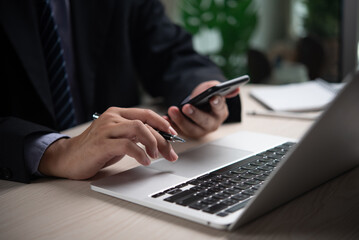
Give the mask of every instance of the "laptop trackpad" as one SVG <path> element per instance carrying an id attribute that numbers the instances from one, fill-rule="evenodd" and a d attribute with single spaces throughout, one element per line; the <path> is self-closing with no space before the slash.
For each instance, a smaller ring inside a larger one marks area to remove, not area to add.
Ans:
<path id="1" fill-rule="evenodd" d="M 243 150 L 208 144 L 192 150 L 179 154 L 179 158 L 176 162 L 172 163 L 166 160 L 162 159 L 155 162 L 150 165 L 149 168 L 158 169 L 156 170 L 165 171 L 177 175 L 190 178 L 197 176 L 235 161 L 236 160 L 244 157 L 250 154 L 251 152 Z"/>

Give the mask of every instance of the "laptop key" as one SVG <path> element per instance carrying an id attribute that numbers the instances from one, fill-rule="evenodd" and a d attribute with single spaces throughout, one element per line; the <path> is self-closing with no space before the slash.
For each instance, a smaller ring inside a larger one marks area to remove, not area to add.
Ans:
<path id="1" fill-rule="evenodd" d="M 255 194 L 256 190 L 252 189 L 249 189 L 245 190 L 241 193 L 246 194 L 250 196 L 253 196 Z"/>
<path id="2" fill-rule="evenodd" d="M 262 162 L 264 163 L 272 161 L 272 159 L 266 158 L 262 158 L 257 161 Z"/>
<path id="3" fill-rule="evenodd" d="M 244 183 L 247 179 L 243 178 L 242 178 L 239 176 L 236 178 L 231 179 L 231 182 L 234 183 L 233 186 L 239 185 Z"/>
<path id="4" fill-rule="evenodd" d="M 228 178 L 236 177 L 238 174 L 238 173 L 231 171 L 229 171 L 222 176 L 224 176 Z"/>
<path id="5" fill-rule="evenodd" d="M 216 198 L 215 198 L 209 197 L 211 198 L 207 198 L 201 201 L 201 203 L 206 204 L 209 206 L 209 205 L 213 205 L 218 203 L 218 199 Z"/>
<path id="6" fill-rule="evenodd" d="M 250 179 L 248 180 L 243 184 L 253 185 L 256 185 L 261 183 L 261 181 L 253 179 Z"/>
<path id="7" fill-rule="evenodd" d="M 264 165 L 259 167 L 258 168 L 258 169 L 266 171 L 272 171 L 274 168 L 270 166 Z"/>
<path id="8" fill-rule="evenodd" d="M 206 197 L 210 196 L 216 192 L 213 192 L 209 190 L 204 190 L 199 192 L 198 192 L 195 194 L 204 198 L 205 197 Z"/>
<path id="9" fill-rule="evenodd" d="M 224 189 L 225 189 L 224 187 L 219 185 L 218 183 L 217 185 L 215 185 L 209 188 L 205 189 L 207 191 L 212 193 L 213 194 L 217 192 L 219 192 L 223 190 Z"/>
<path id="10" fill-rule="evenodd" d="M 164 201 L 173 202 L 177 201 L 181 199 L 189 196 L 195 193 L 193 190 L 186 190 L 171 196 L 164 199 Z"/>
<path id="11" fill-rule="evenodd" d="M 246 174 L 241 174 L 240 177 L 246 179 L 250 179 L 254 177 L 255 177 L 255 175 L 250 173 L 244 173 Z"/>
<path id="12" fill-rule="evenodd" d="M 258 160 L 255 161 L 250 163 L 251 166 L 260 166 L 265 164 L 265 163 Z"/>
<path id="13" fill-rule="evenodd" d="M 247 164 L 240 167 L 243 169 L 248 170 L 256 169 L 254 168 L 258 167 L 250 164 Z"/>
<path id="14" fill-rule="evenodd" d="M 250 174 L 257 175 L 263 174 L 262 173 L 265 171 L 258 169 L 254 169 L 247 172 Z"/>
<path id="15" fill-rule="evenodd" d="M 222 193 L 219 193 L 213 196 L 219 199 L 223 199 L 228 198 L 231 194 L 224 192 L 220 192 Z"/>
<path id="16" fill-rule="evenodd" d="M 212 182 L 203 182 L 205 183 L 201 183 L 199 186 L 204 188 L 208 188 L 216 185 L 218 183 Z"/>
<path id="17" fill-rule="evenodd" d="M 203 196 L 194 194 L 176 201 L 176 203 L 180 205 L 187 206 L 192 203 L 197 202 L 203 199 Z"/>
<path id="18" fill-rule="evenodd" d="M 241 191 L 241 189 L 235 188 L 232 188 L 225 190 L 224 193 L 232 195 L 237 193 Z"/>
<path id="19" fill-rule="evenodd" d="M 203 182 L 202 180 L 194 179 L 192 180 L 191 180 L 185 183 L 189 184 L 194 185 L 195 185 L 199 184 Z"/>
<path id="20" fill-rule="evenodd" d="M 150 197 L 154 198 L 157 198 L 164 195 L 165 193 L 166 192 L 162 192 L 155 194 Z"/>
<path id="21" fill-rule="evenodd" d="M 240 190 L 245 190 L 251 187 L 251 185 L 242 183 L 243 184 L 239 184 L 235 186 L 232 187 Z"/>
<path id="22" fill-rule="evenodd" d="M 257 176 L 254 178 L 255 180 L 264 181 L 267 179 L 268 175 L 260 175 L 258 176 Z"/>
<path id="23" fill-rule="evenodd" d="M 261 184 L 260 184 L 253 186 L 252 189 L 257 190 L 261 187 Z"/>
<path id="24" fill-rule="evenodd" d="M 188 185 L 187 183 L 184 183 L 180 184 L 174 187 L 176 188 L 180 188 L 184 187 Z"/>
<path id="25" fill-rule="evenodd" d="M 204 204 L 200 202 L 194 202 L 190 204 L 189 203 L 188 207 L 193 209 L 200 210 L 201 210 L 208 207 L 208 205 L 206 204 Z"/>
<path id="26" fill-rule="evenodd" d="M 228 215 L 229 214 L 225 212 L 221 212 L 217 214 L 217 216 L 224 217 Z"/>
<path id="27" fill-rule="evenodd" d="M 238 203 L 238 201 L 234 199 L 230 199 L 232 198 L 228 199 L 227 199 L 221 202 L 222 203 L 228 206 L 234 205 L 234 204 Z"/>
<path id="28" fill-rule="evenodd" d="M 232 185 L 236 185 L 245 181 L 245 179 L 238 177 L 234 178 L 233 178 L 227 181 Z"/>
<path id="29" fill-rule="evenodd" d="M 239 168 L 235 169 L 234 169 L 230 171 L 231 173 L 239 175 L 240 174 L 247 172 L 247 170 Z"/>
<path id="30" fill-rule="evenodd" d="M 269 162 L 265 165 L 271 167 L 276 167 L 277 166 L 277 162 L 271 161 L 273 162 Z"/>
<path id="31" fill-rule="evenodd" d="M 222 197 L 217 195 L 213 195 L 212 197 L 211 195 L 211 198 L 217 200 L 218 202 L 223 199 Z"/>
<path id="32" fill-rule="evenodd" d="M 233 206 L 226 210 L 225 211 L 225 212 L 230 213 L 236 212 L 237 211 L 243 208 L 247 204 L 250 199 L 246 199 L 248 200 L 245 200 L 242 202 Z"/>
<path id="33" fill-rule="evenodd" d="M 176 193 L 182 192 L 182 190 L 177 188 L 173 189 L 172 190 L 167 192 L 167 194 L 173 195 L 174 194 L 178 194 Z"/>
<path id="34" fill-rule="evenodd" d="M 238 201 L 240 201 L 244 200 L 248 198 L 248 195 L 240 193 L 235 195 L 234 195 L 230 198 Z"/>
<path id="35" fill-rule="evenodd" d="M 222 203 L 217 203 L 219 204 L 216 204 L 212 206 L 205 209 L 203 209 L 203 211 L 208 213 L 213 214 L 218 212 L 228 207 L 226 204 Z"/>
<path id="36" fill-rule="evenodd" d="M 175 189 L 176 188 L 170 188 L 168 189 L 167 189 L 163 192 L 166 193 L 167 193 Z"/>

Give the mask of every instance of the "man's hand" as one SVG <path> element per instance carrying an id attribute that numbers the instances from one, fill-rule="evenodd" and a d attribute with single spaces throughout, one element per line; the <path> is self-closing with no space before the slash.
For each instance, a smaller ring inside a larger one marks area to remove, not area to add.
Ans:
<path id="1" fill-rule="evenodd" d="M 157 158 L 160 152 L 163 157 L 170 161 L 175 161 L 178 157 L 172 148 L 171 144 L 164 139 L 155 129 L 177 135 L 176 131 L 170 126 L 169 122 L 150 110 L 117 108 L 113 107 L 104 112 L 98 119 L 94 120 L 90 126 L 80 135 L 69 139 L 60 139 L 48 147 L 41 160 L 39 166 L 39 170 L 43 175 L 61 177 L 72 179 L 86 179 L 92 177 L 101 169 L 115 163 L 120 160 L 126 155 L 133 157 L 140 163 L 144 165 L 149 165 L 151 161 L 149 157 L 153 158 Z M 144 144 L 145 150 L 136 144 L 138 143 Z"/>
<path id="2" fill-rule="evenodd" d="M 183 115 L 178 107 L 173 106 L 168 109 L 168 117 L 163 117 L 167 120 L 170 121 L 172 126 L 174 126 L 177 131 L 184 135 L 188 137 L 195 138 L 199 138 L 209 133 L 218 129 L 218 128 L 224 121 L 228 116 L 228 110 L 225 98 L 229 98 L 234 97 L 239 93 L 239 87 L 238 89 L 230 93 L 224 97 L 220 96 L 215 96 L 210 100 L 211 112 L 205 112 L 189 104 L 183 105 L 182 111 L 188 118 Z M 193 91 L 190 97 L 192 98 L 196 96 L 207 89 L 218 84 L 218 81 L 207 81 L 197 86 Z M 192 121 L 188 120 L 189 117 Z"/>

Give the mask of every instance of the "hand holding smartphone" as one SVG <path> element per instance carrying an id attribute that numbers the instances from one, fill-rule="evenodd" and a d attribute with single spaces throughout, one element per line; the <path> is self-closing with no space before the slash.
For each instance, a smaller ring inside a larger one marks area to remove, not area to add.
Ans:
<path id="1" fill-rule="evenodd" d="M 198 95 L 190 99 L 186 99 L 181 103 L 180 108 L 181 109 L 186 104 L 190 104 L 204 111 L 210 112 L 211 108 L 209 102 L 209 101 L 212 97 L 217 95 L 222 96 L 224 96 L 232 92 L 238 88 L 239 86 L 243 85 L 249 81 L 249 76 L 245 75 L 231 80 L 229 80 L 221 83 L 209 88 Z"/>

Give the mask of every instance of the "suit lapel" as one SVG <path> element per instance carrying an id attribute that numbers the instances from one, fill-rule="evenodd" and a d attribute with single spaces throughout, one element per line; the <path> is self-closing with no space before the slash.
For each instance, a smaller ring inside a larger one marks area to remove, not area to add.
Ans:
<path id="1" fill-rule="evenodd" d="M 96 45 L 94 42 L 96 38 L 94 32 L 97 31 L 95 22 L 96 16 L 92 11 L 94 5 L 94 1 L 88 1 L 90 0 L 83 1 L 79 0 L 73 1 L 70 0 L 70 8 L 73 43 L 73 48 L 75 59 L 76 79 L 78 84 L 82 99 L 83 107 L 82 111 L 85 116 L 90 116 L 95 104 L 95 93 L 96 67 Z"/>
<path id="2" fill-rule="evenodd" d="M 12 0 L 10 1 L 2 1 L 1 14 L 4 29 L 13 45 L 15 50 L 17 53 L 29 78 L 50 114 L 54 117 L 53 109 L 46 71 L 45 63 L 42 51 L 41 41 L 38 34 L 37 19 L 35 9 L 33 5 L 33 1 L 26 1 Z"/>
<path id="3" fill-rule="evenodd" d="M 71 18 L 74 53 L 75 57 L 75 64 L 77 75 L 76 75 L 83 100 L 84 105 L 83 111 L 87 116 L 91 116 L 96 109 L 96 102 L 104 96 L 98 96 L 99 88 L 102 87 L 95 84 L 101 84 L 98 74 L 103 62 L 101 62 L 104 53 L 103 51 L 109 24 L 111 18 L 109 9 L 113 9 L 114 1 L 82 0 L 70 1 L 71 9 Z"/>

